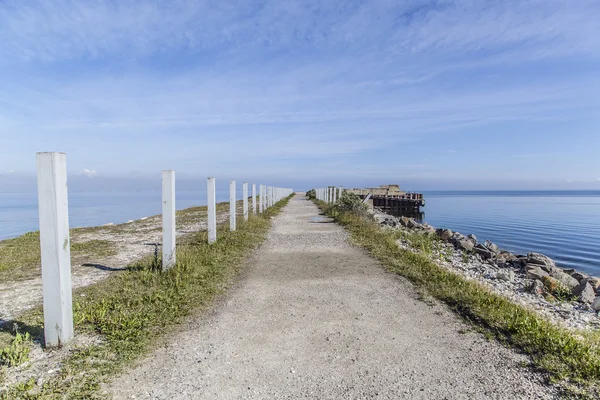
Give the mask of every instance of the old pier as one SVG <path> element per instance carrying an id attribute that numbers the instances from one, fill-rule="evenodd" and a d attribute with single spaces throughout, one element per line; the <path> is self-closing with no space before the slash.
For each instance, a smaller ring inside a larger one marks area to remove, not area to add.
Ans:
<path id="1" fill-rule="evenodd" d="M 361 189 L 352 189 L 350 191 L 358 195 L 364 200 L 371 202 L 372 206 L 378 208 L 387 213 L 394 215 L 399 215 L 420 218 L 422 215 L 420 208 L 425 206 L 425 201 L 422 193 L 406 192 L 400 189 L 399 185 L 392 184 L 390 185 L 382 185 L 378 187 Z"/>

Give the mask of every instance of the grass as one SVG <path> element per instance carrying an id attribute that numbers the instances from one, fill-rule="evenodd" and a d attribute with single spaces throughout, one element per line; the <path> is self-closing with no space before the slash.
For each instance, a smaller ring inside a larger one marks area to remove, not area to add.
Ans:
<path id="1" fill-rule="evenodd" d="M 101 262 L 103 257 L 109 257 L 117 254 L 117 244 L 108 240 L 88 239 L 94 235 L 106 235 L 116 237 L 153 226 L 158 220 L 159 226 L 152 231 L 160 231 L 160 215 L 149 217 L 143 220 L 137 220 L 130 223 L 92 227 L 71 228 L 71 255 L 74 264 L 81 264 L 87 262 Z M 41 273 L 41 259 L 40 252 L 39 231 L 27 233 L 19 237 L 0 241 L 0 282 L 20 281 L 39 277 Z M 177 211 L 177 228 L 182 229 L 187 226 L 205 220 L 207 215 L 207 206 L 199 206 Z M 217 203 L 217 214 L 221 215 L 229 211 L 229 202 Z M 241 199 L 237 206 L 238 212 L 242 207 Z"/>
<path id="2" fill-rule="evenodd" d="M 400 248 L 396 242 L 398 233 L 387 231 L 380 228 L 376 222 L 350 212 L 334 210 L 331 214 L 338 223 L 346 227 L 355 243 L 365 248 L 376 258 L 391 271 L 403 276 L 434 297 L 445 302 L 465 319 L 482 328 L 502 342 L 513 346 L 530 355 L 536 367 L 548 373 L 551 380 L 570 390 L 569 395 L 578 396 L 576 387 L 583 388 L 588 395 L 595 396 L 600 395 L 600 334 L 594 333 L 569 331 L 548 321 L 533 311 L 519 305 L 475 282 L 468 280 L 437 265 L 427 254 L 428 245 L 424 241 L 436 239 L 411 237 L 424 249 L 426 253 L 416 253 Z M 332 209 L 322 202 L 315 201 L 328 214 Z"/>
<path id="3" fill-rule="evenodd" d="M 41 264 L 39 231 L 27 233 L 17 238 L 0 241 L 0 282 L 18 281 L 25 280 L 40 276 Z M 83 260 L 93 258 L 110 256 L 116 254 L 116 248 L 114 243 L 106 240 L 90 240 L 81 242 L 71 242 L 71 255 L 74 260 Z M 81 232 L 81 227 L 76 230 Z"/>
<path id="4" fill-rule="evenodd" d="M 20 280 L 29 278 L 33 272 L 40 267 L 41 261 L 39 239 L 39 232 L 29 232 L 17 238 L 0 241 L 0 282 L 12 280 Z"/>
<path id="5" fill-rule="evenodd" d="M 13 367 L 21 365 L 29 360 L 29 355 L 31 348 L 31 337 L 29 333 L 22 334 L 16 331 L 15 336 L 9 346 L 0 349 L 0 366 L 4 366 Z"/>
<path id="6" fill-rule="evenodd" d="M 217 243 L 207 245 L 207 232 L 200 232 L 192 235 L 186 244 L 177 247 L 177 265 L 165 272 L 156 272 L 156 258 L 149 257 L 137 263 L 124 273 L 111 276 L 98 284 L 77 290 L 74 294 L 74 320 L 77 335 L 88 335 L 100 339 L 94 344 L 71 351 L 58 375 L 39 387 L 31 382 L 21 382 L 0 395 L 0 399 L 24 398 L 29 399 L 45 399 L 64 398 L 83 399 L 97 396 L 101 384 L 124 369 L 127 365 L 152 349 L 159 340 L 174 332 L 176 326 L 201 308 L 207 306 L 216 295 L 224 290 L 227 284 L 239 271 L 249 253 L 263 242 L 270 227 L 270 217 L 276 215 L 287 202 L 288 197 L 258 216 L 250 216 L 249 222 L 239 221 L 237 231 L 231 233 L 225 223 L 219 227 Z M 38 332 L 43 323 L 39 308 L 24 316 L 22 324 Z"/>

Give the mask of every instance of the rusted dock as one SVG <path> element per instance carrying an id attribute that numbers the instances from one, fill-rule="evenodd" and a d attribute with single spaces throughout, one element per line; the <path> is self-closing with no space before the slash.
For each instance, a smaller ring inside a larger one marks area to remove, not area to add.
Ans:
<path id="1" fill-rule="evenodd" d="M 376 188 L 356 189 L 352 189 L 353 192 L 365 200 L 368 196 L 373 206 L 389 214 L 417 217 L 422 214 L 420 208 L 425 206 L 425 202 L 423 194 L 419 193 L 401 191 L 399 185 L 382 185 Z"/>

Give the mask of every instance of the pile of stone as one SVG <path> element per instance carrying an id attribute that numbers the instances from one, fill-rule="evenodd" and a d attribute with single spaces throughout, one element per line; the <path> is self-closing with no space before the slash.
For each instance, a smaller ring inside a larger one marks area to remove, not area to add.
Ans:
<path id="1" fill-rule="evenodd" d="M 542 254 L 534 253 L 519 255 L 501 249 L 495 244 L 487 240 L 483 243 L 479 243 L 475 235 L 466 235 L 446 229 L 436 229 L 426 223 L 421 224 L 410 218 L 389 216 L 375 210 L 375 217 L 381 225 L 394 229 L 400 229 L 421 234 L 435 236 L 441 240 L 434 242 L 434 249 L 431 255 L 438 264 L 461 274 L 469 278 L 478 280 L 495 291 L 521 304 L 531 306 L 550 319 L 572 328 L 600 328 L 600 319 L 596 316 L 600 309 L 600 279 L 572 269 L 559 268 L 552 259 Z M 408 241 L 400 240 L 399 245 L 412 251 L 420 251 L 411 247 Z"/>

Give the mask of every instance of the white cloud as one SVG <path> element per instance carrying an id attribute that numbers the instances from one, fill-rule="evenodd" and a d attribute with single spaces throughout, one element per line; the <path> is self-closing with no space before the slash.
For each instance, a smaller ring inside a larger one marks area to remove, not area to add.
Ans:
<path id="1" fill-rule="evenodd" d="M 85 176 L 91 178 L 97 176 L 97 172 L 94 170 L 87 169 L 83 169 L 80 173 L 80 175 Z"/>

